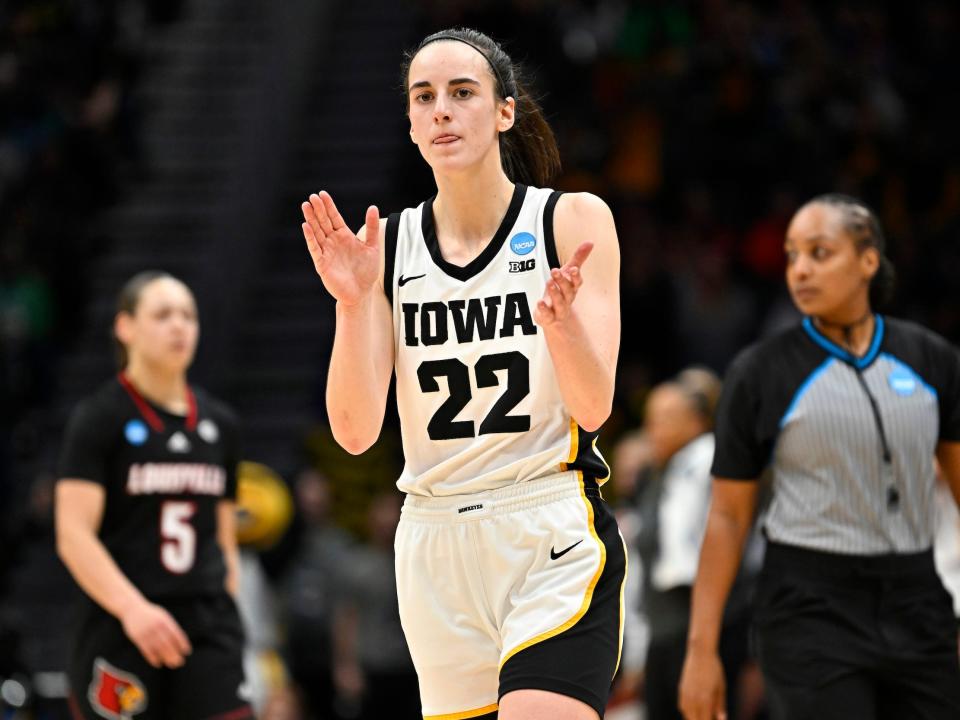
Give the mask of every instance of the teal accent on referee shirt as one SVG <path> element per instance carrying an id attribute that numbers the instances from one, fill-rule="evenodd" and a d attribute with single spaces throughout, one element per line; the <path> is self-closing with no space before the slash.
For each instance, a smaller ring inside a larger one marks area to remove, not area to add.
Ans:
<path id="1" fill-rule="evenodd" d="M 823 335 L 814 325 L 811 317 L 805 317 L 802 323 L 804 329 L 814 342 L 831 355 L 861 370 L 865 369 L 876 359 L 884 334 L 884 321 L 882 316 L 877 314 L 873 337 L 867 352 L 862 357 L 858 358 Z"/>
<path id="2" fill-rule="evenodd" d="M 803 396 L 817 379 L 821 375 L 834 363 L 835 359 L 830 357 L 814 370 L 810 375 L 799 387 L 790 403 L 779 424 L 779 428 L 782 430 L 789 420 L 797 405 Z"/>

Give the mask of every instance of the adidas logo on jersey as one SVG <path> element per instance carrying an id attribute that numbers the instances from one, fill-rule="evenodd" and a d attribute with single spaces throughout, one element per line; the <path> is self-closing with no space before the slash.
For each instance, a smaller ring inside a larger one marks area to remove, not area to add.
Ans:
<path id="1" fill-rule="evenodd" d="M 535 258 L 523 261 L 509 261 L 509 273 L 517 273 L 529 271 L 535 269 Z"/>
<path id="2" fill-rule="evenodd" d="M 189 452 L 191 448 L 191 444 L 187 437 L 181 432 L 178 431 L 171 435 L 167 443 L 167 449 L 172 452 L 177 453 L 185 453 Z"/>
<path id="3" fill-rule="evenodd" d="M 410 346 L 424 345 L 429 346 L 445 344 L 450 338 L 450 327 L 451 323 L 456 342 L 460 344 L 500 337 L 513 337 L 519 327 L 523 335 L 535 335 L 538 327 L 534 324 L 526 294 L 519 292 L 479 299 L 453 300 L 448 302 L 402 303 L 402 310 L 404 323 L 405 345 Z"/>

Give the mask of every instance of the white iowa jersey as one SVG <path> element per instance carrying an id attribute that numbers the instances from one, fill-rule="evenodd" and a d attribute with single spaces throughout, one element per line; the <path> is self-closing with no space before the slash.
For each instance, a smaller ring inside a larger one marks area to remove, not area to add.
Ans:
<path id="1" fill-rule="evenodd" d="M 426 496 L 449 496 L 490 490 L 572 469 L 603 482 L 610 472 L 595 447 L 596 435 L 579 428 L 566 410 L 542 330 L 534 323 L 533 312 L 544 291 L 551 267 L 559 266 L 553 234 L 553 210 L 561 193 L 517 184 L 508 211 L 491 242 L 478 257 L 462 268 L 443 260 L 435 233 L 431 200 L 387 219 L 385 288 L 393 308 L 396 354 L 397 397 L 406 467 L 397 485 L 403 492 Z"/>

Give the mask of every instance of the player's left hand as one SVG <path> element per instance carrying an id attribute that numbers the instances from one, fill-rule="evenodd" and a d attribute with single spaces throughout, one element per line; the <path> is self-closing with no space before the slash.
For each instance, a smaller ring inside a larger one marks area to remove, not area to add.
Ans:
<path id="1" fill-rule="evenodd" d="M 534 319 L 537 324 L 544 327 L 563 322 L 571 315 L 573 302 L 583 282 L 581 267 L 589 256 L 594 246 L 592 242 L 584 242 L 576 250 L 572 258 L 560 268 L 551 270 L 551 277 L 548 281 L 543 297 L 538 302 L 534 312 Z"/>

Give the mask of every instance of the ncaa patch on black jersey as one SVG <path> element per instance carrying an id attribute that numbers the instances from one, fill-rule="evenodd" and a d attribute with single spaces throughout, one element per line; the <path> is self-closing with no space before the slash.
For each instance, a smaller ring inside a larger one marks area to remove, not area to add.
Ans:
<path id="1" fill-rule="evenodd" d="M 509 273 L 517 273 L 529 271 L 535 269 L 535 259 L 528 259 L 530 260 L 516 261 L 509 261 Z"/>

